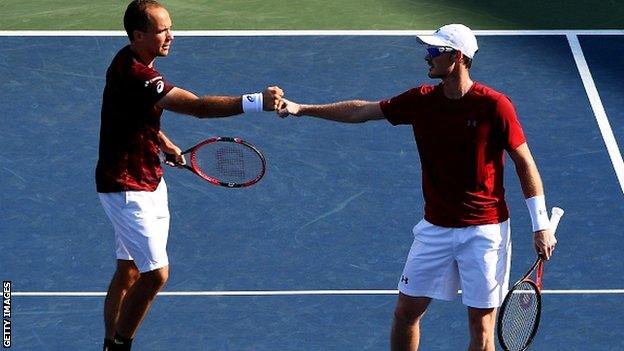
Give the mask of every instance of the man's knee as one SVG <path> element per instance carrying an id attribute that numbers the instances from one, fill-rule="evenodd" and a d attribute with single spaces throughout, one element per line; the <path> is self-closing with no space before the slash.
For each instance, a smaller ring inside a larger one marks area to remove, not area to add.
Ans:
<path id="1" fill-rule="evenodd" d="M 126 289 L 132 285 L 139 279 L 140 273 L 133 261 L 129 260 L 118 260 L 118 261 L 114 278 L 116 282 L 122 286 Z"/>
<path id="2" fill-rule="evenodd" d="M 410 297 L 404 294 L 400 294 L 394 311 L 394 315 L 395 321 L 406 324 L 414 324 L 420 321 L 424 314 L 431 300 L 430 298 L 422 297 Z"/>
<path id="3" fill-rule="evenodd" d="M 474 341 L 484 341 L 489 339 L 493 334 L 495 325 L 496 309 L 492 308 L 488 309 L 483 309 L 469 308 L 469 325 L 471 337 Z"/>
<path id="4" fill-rule="evenodd" d="M 157 292 L 161 290 L 164 286 L 168 280 L 169 274 L 168 266 L 161 268 L 148 272 L 141 274 L 141 279 L 146 286 L 151 290 Z"/>

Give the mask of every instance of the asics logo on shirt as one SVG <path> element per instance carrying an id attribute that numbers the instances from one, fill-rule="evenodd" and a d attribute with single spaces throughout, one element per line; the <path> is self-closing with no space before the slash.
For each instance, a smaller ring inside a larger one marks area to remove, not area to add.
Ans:
<path id="1" fill-rule="evenodd" d="M 146 87 L 150 86 L 148 85 L 150 84 L 163 79 L 163 77 L 162 76 L 159 76 L 155 77 L 151 79 L 144 82 L 144 86 Z"/>
<path id="2" fill-rule="evenodd" d="M 146 88 L 151 84 L 155 82 L 157 82 L 155 88 L 156 86 L 156 92 L 159 94 L 163 92 L 164 88 L 164 81 L 162 80 L 163 78 L 162 76 L 158 76 L 144 82 L 144 87 L 146 87 Z"/>

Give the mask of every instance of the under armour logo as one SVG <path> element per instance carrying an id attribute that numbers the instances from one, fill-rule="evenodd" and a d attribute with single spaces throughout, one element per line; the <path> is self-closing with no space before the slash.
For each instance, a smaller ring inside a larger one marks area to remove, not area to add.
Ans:
<path id="1" fill-rule="evenodd" d="M 408 283 L 408 278 L 404 275 L 402 275 L 400 281 L 405 284 L 407 285 Z"/>
<path id="2" fill-rule="evenodd" d="M 469 127 L 473 126 L 471 127 L 476 127 L 477 125 L 477 121 L 475 120 L 467 120 L 466 123 L 467 126 Z"/>

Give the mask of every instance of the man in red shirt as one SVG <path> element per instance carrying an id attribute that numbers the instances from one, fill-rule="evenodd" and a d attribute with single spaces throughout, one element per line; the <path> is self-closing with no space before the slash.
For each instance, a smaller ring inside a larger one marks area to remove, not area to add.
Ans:
<path id="1" fill-rule="evenodd" d="M 425 202 L 424 217 L 413 229 L 414 240 L 399 282 L 399 296 L 395 310 L 391 336 L 392 350 L 418 350 L 420 321 L 432 299 L 450 300 L 456 297 L 457 291 L 461 286 L 463 303 L 468 306 L 470 337 L 469 350 L 494 350 L 494 329 L 496 312 L 508 287 L 511 248 L 508 209 L 504 198 L 503 177 L 504 151 L 509 154 L 514 163 L 533 223 L 535 249 L 547 259 L 552 255 L 556 241 L 549 228 L 542 183 L 513 106 L 508 97 L 470 78 L 469 72 L 474 55 L 478 49 L 476 37 L 465 25 L 452 24 L 441 27 L 432 36 L 418 36 L 419 41 L 427 48 L 426 61 L 429 65 L 428 77 L 442 79 L 439 85 L 421 85 L 390 99 L 375 102 L 355 100 L 322 105 L 303 105 L 283 99 L 284 107 L 277 112 L 281 117 L 307 115 L 347 123 L 356 123 L 386 118 L 392 125 L 411 125 L 421 161 L 423 194 Z"/>
<path id="2" fill-rule="evenodd" d="M 117 267 L 109 287 L 104 305 L 105 333 L 104 350 L 130 350 L 132 341 L 154 298 L 168 280 L 168 259 L 166 249 L 169 225 L 169 216 L 166 187 L 161 166 L 160 151 L 174 155 L 176 164 L 185 164 L 181 151 L 160 129 L 160 119 L 163 109 L 203 118 L 235 116 L 242 113 L 276 109 L 280 105 L 283 92 L 279 87 L 269 87 L 262 92 L 240 96 L 197 96 L 189 91 L 173 86 L 154 67 L 155 58 L 168 56 L 173 39 L 172 23 L 167 10 L 155 0 L 135 0 L 128 5 L 124 17 L 124 25 L 131 43 L 119 51 L 108 68 L 102 103 L 99 157 L 96 169 L 96 185 L 102 205 L 115 230 Z"/>

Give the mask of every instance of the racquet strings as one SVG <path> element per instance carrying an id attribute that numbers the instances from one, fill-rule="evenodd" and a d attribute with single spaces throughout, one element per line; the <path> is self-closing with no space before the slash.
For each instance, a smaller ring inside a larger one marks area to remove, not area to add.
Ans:
<path id="1" fill-rule="evenodd" d="M 538 321 L 539 304 L 538 297 L 538 293 L 533 285 L 527 282 L 521 282 L 509 293 L 511 294 L 501 317 L 502 321 L 501 325 L 502 337 L 509 350 L 524 350 L 530 341 L 534 332 L 535 325 Z"/>
<path id="2" fill-rule="evenodd" d="M 236 183 L 241 184 L 252 180 L 261 174 L 263 168 L 263 164 L 261 159 L 253 149 L 241 144 L 229 142 L 217 142 L 204 145 L 195 151 L 197 165 L 203 173 L 221 181 L 227 183 Z"/>

